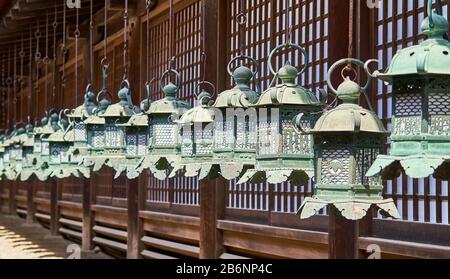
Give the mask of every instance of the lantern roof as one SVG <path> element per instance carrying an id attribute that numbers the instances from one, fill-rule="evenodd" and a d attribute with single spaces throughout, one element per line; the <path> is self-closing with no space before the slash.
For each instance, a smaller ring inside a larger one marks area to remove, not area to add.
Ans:
<path id="1" fill-rule="evenodd" d="M 428 12 L 429 16 L 423 20 L 421 28 L 423 34 L 429 38 L 419 44 L 398 51 L 394 57 L 389 67 L 385 73 L 374 72 L 374 76 L 391 83 L 393 79 L 400 76 L 414 75 L 450 75 L 450 44 L 447 33 L 449 26 L 447 19 L 443 16 L 441 11 L 436 12 L 432 12 L 431 6 L 433 1 L 429 1 Z"/>
<path id="2" fill-rule="evenodd" d="M 247 108 L 254 104 L 259 97 L 258 93 L 251 89 L 249 84 L 254 75 L 248 67 L 242 65 L 236 68 L 232 74 L 232 78 L 236 84 L 234 88 L 224 91 L 218 95 L 215 102 L 211 107 L 218 108 Z"/>
<path id="3" fill-rule="evenodd" d="M 34 133 L 37 135 L 49 135 L 60 129 L 61 128 L 57 125 L 59 117 L 57 113 L 53 113 L 50 117 L 44 116 L 42 120 L 41 121 L 42 126 L 34 128 Z"/>
<path id="4" fill-rule="evenodd" d="M 131 100 L 131 92 L 130 85 L 128 80 L 124 80 L 121 85 L 121 87 L 117 95 L 119 99 L 119 102 L 111 105 L 106 106 L 106 102 L 104 105 L 98 115 L 104 118 L 113 117 L 130 117 L 135 114 L 134 111 L 134 107 Z"/>
<path id="5" fill-rule="evenodd" d="M 325 133 L 368 133 L 387 134 L 387 132 L 383 125 L 383 124 L 375 113 L 356 104 L 345 103 L 332 110 L 325 112 L 319 119 L 311 132 L 314 134 Z"/>
<path id="6" fill-rule="evenodd" d="M 137 114 L 132 116 L 128 121 L 127 123 L 123 124 L 117 124 L 117 126 L 122 127 L 144 127 L 148 126 L 148 115 L 144 114 L 140 113 L 142 114 Z"/>
<path id="7" fill-rule="evenodd" d="M 152 102 L 149 109 L 149 110 L 145 113 L 149 115 L 166 114 L 182 114 L 190 108 L 190 106 L 187 102 L 179 100 L 176 98 L 172 96 L 166 96 L 165 98 Z"/>
<path id="8" fill-rule="evenodd" d="M 288 63 L 280 69 L 278 73 L 276 78 L 281 78 L 282 83 L 275 86 L 271 87 L 264 92 L 255 106 L 277 106 L 286 105 L 307 106 L 311 106 L 322 107 L 322 103 L 319 102 L 314 94 L 309 90 L 303 87 L 296 84 L 295 80 L 299 73 L 297 69 Z"/>
<path id="9" fill-rule="evenodd" d="M 214 112 L 208 105 L 211 99 L 211 95 L 205 91 L 204 91 L 198 95 L 197 100 L 198 105 L 184 113 L 181 117 L 180 120 L 176 121 L 178 124 L 185 125 L 191 125 L 195 123 L 210 123 L 214 122 Z"/>

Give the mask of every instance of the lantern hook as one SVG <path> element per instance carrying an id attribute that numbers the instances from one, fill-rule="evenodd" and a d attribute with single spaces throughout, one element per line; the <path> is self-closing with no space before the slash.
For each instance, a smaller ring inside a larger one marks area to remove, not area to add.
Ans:
<path id="1" fill-rule="evenodd" d="M 178 91 L 181 85 L 181 77 L 178 71 L 177 71 L 171 67 L 171 68 L 163 73 L 160 79 L 160 86 L 161 90 L 164 90 L 165 85 L 164 84 L 164 80 L 168 75 L 173 74 L 175 77 L 176 82 L 175 80 L 176 91 Z"/>
<path id="2" fill-rule="evenodd" d="M 327 79 L 327 83 L 329 88 L 333 94 L 337 95 L 338 93 L 332 83 L 331 77 L 334 71 L 340 66 L 346 63 L 348 68 L 352 64 L 361 67 L 361 68 L 366 69 L 366 64 L 364 64 L 361 60 L 353 58 L 345 58 L 338 61 L 334 64 L 331 67 L 328 72 Z M 372 79 L 372 75 L 366 70 L 365 70 L 367 75 L 367 81 L 363 88 L 362 86 L 361 88 L 361 92 L 364 96 L 371 110 L 373 111 L 373 107 L 366 93 L 369 88 L 371 84 Z M 345 72 L 341 72 L 342 75 Z"/>
<path id="3" fill-rule="evenodd" d="M 268 59 L 270 72 L 274 75 L 275 75 L 275 78 L 278 78 L 278 74 L 274 69 L 272 62 L 272 58 L 281 50 L 286 48 L 287 49 L 292 48 L 298 50 L 303 54 L 305 63 L 304 64 L 303 68 L 298 72 L 297 76 L 299 76 L 305 72 L 309 64 L 309 58 L 308 54 L 305 49 L 300 46 L 300 45 L 289 42 L 289 43 L 282 44 L 276 47 L 270 54 Z"/>
<path id="4" fill-rule="evenodd" d="M 145 99 L 146 101 L 147 99 L 149 105 L 151 102 L 151 98 L 152 92 L 151 84 L 156 81 L 156 78 L 154 78 L 149 81 L 150 82 L 146 82 L 145 87 Z M 148 107 L 148 109 L 142 109 L 142 112 L 147 113 L 148 113 L 150 109 L 150 104 Z"/>
<path id="5" fill-rule="evenodd" d="M 194 91 L 194 95 L 200 100 L 198 100 L 201 105 L 205 99 L 203 98 L 207 98 L 211 99 L 217 94 L 216 87 L 211 82 L 207 81 L 201 81 L 195 86 Z M 204 92 L 204 87 L 201 93 L 199 90 L 200 89 L 202 85 L 206 85 L 210 87 L 211 90 L 212 88 L 212 94 L 209 94 L 210 93 L 205 91 Z M 208 95 L 207 97 L 206 94 L 202 95 L 203 92 L 207 93 L 208 93 Z"/>

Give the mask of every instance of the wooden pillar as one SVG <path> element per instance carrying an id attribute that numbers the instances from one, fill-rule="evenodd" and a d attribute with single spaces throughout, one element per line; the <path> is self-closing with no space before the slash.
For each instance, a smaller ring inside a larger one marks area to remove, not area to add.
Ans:
<path id="1" fill-rule="evenodd" d="M 51 235 L 58 235 L 59 231 L 59 224 L 60 212 L 58 203 L 61 197 L 62 180 L 56 179 L 50 179 L 52 180 L 48 182 L 51 183 L 50 198 L 50 231 Z"/>
<path id="2" fill-rule="evenodd" d="M 358 222 L 345 219 L 345 217 L 337 216 L 329 209 L 329 226 L 328 230 L 329 246 L 329 259 L 354 259 L 358 257 L 358 234 L 359 236 Z"/>
<path id="3" fill-rule="evenodd" d="M 218 93 L 226 89 L 227 77 L 226 67 L 227 65 L 227 54 L 226 52 L 228 39 L 227 34 L 228 29 L 227 0 L 206 0 L 202 2 L 205 13 L 205 27 L 204 34 L 206 43 L 204 52 L 205 51 L 207 58 L 205 66 L 205 79 L 216 85 Z M 224 251 L 223 245 L 222 234 L 217 228 L 217 221 L 224 218 L 225 200 L 225 189 L 229 182 L 222 178 L 214 180 L 205 179 L 199 182 L 200 194 L 200 259 L 212 259 L 219 258 Z"/>
<path id="4" fill-rule="evenodd" d="M 200 259 L 214 259 L 219 258 L 224 251 L 222 233 L 217 228 L 217 221 L 224 218 L 225 200 L 225 188 L 228 183 L 225 179 L 221 178 L 215 180 L 203 179 L 205 180 L 200 181 Z"/>
<path id="5" fill-rule="evenodd" d="M 139 190 L 138 188 L 139 182 L 138 178 L 133 180 L 127 180 L 127 190 L 128 212 L 128 224 L 127 231 L 128 235 L 127 242 L 127 259 L 135 259 L 139 258 L 140 251 L 139 246 L 140 238 L 138 228 L 139 211 L 138 206 L 138 196 Z"/>
<path id="6" fill-rule="evenodd" d="M 35 221 L 35 214 L 36 210 L 34 200 L 36 187 L 35 186 L 36 182 L 36 178 L 32 178 L 34 179 L 29 183 L 27 190 L 27 212 L 26 223 L 29 224 L 33 224 Z"/>
<path id="7" fill-rule="evenodd" d="M 83 181 L 82 211 L 82 251 L 87 252 L 91 251 L 94 247 L 93 242 L 93 228 L 94 224 L 92 206 L 95 196 L 96 174 L 92 173 L 90 178 L 84 178 Z"/>
<path id="8" fill-rule="evenodd" d="M 12 215 L 16 215 L 17 204 L 16 199 L 17 185 L 17 181 L 8 181 L 9 187 L 9 214 Z"/>

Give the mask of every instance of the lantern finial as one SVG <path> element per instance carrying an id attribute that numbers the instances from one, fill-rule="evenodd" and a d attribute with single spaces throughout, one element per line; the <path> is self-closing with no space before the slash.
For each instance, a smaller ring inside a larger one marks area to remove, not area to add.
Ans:
<path id="1" fill-rule="evenodd" d="M 249 83 L 252 78 L 253 78 L 253 74 L 249 67 L 242 65 L 237 68 L 236 68 L 232 74 L 233 79 L 235 82 L 238 88 L 242 89 L 246 89 L 249 88 Z"/>
<path id="2" fill-rule="evenodd" d="M 287 61 L 286 65 L 281 68 L 278 73 L 279 77 L 285 85 L 286 84 L 294 84 L 296 79 L 298 75 L 298 70 L 288 62 Z"/>
<path id="3" fill-rule="evenodd" d="M 423 20 L 421 28 L 423 33 L 424 34 L 432 38 L 435 37 L 437 38 L 442 37 L 448 32 L 449 24 L 446 18 L 442 14 L 442 4 L 440 0 L 438 0 L 438 7 L 437 12 L 433 12 L 432 7 L 433 0 L 428 0 L 428 17 Z"/>

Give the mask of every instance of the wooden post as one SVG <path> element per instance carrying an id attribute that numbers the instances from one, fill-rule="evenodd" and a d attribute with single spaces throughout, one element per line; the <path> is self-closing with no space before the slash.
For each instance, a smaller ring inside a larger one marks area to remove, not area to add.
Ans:
<path id="1" fill-rule="evenodd" d="M 142 228 L 139 218 L 140 205 L 139 201 L 142 184 L 142 175 L 134 180 L 127 180 L 128 221 L 127 231 L 128 235 L 127 242 L 127 259 L 140 259 L 141 248 Z M 136 10 L 133 10 L 133 13 L 130 18 L 129 33 L 130 47 L 129 64 L 130 82 L 133 89 L 137 94 L 134 94 L 134 102 L 140 102 L 142 94 L 139 94 L 144 87 L 144 85 L 141 81 L 141 72 L 142 67 L 141 58 L 142 52 L 141 45 L 143 33 L 142 32 L 140 16 L 144 13 L 144 5 L 139 5 Z"/>
<path id="2" fill-rule="evenodd" d="M 202 2 L 205 13 L 205 28 L 204 33 L 206 44 L 204 50 L 207 58 L 205 66 L 205 79 L 215 84 L 219 93 L 226 89 L 227 75 L 226 69 L 227 63 L 227 56 L 226 52 L 228 39 L 227 34 L 228 27 L 227 0 L 206 0 Z M 200 259 L 212 259 L 219 258 L 224 251 L 221 231 L 217 230 L 217 220 L 224 219 L 225 199 L 225 189 L 229 182 L 222 178 L 215 180 L 205 179 L 199 182 L 200 194 Z M 217 42 L 216 44 L 211 42 Z"/>
<path id="3" fill-rule="evenodd" d="M 26 223 L 29 224 L 33 224 L 35 221 L 35 214 L 36 210 L 34 200 L 35 195 L 35 191 L 36 187 L 35 186 L 36 182 L 36 178 L 34 178 L 33 181 L 31 181 L 29 186 L 27 190 L 27 212 Z"/>
<path id="4" fill-rule="evenodd" d="M 140 239 L 138 227 L 139 212 L 138 205 L 138 195 L 139 191 L 138 186 L 139 182 L 138 178 L 133 180 L 127 180 L 127 190 L 128 212 L 128 224 L 127 231 L 128 235 L 127 242 L 127 259 L 135 259 L 139 258 L 140 251 L 139 246 Z"/>
<path id="5" fill-rule="evenodd" d="M 91 207 L 93 203 L 95 197 L 95 193 L 94 188 L 96 184 L 96 177 L 95 173 L 91 173 L 91 178 L 83 178 L 83 186 L 82 209 L 82 251 L 87 252 L 91 251 L 94 247 L 93 242 L 93 227 L 94 225 L 92 209 Z"/>
<path id="6" fill-rule="evenodd" d="M 225 206 L 225 187 L 228 183 L 225 179 L 221 178 L 215 180 L 203 179 L 205 180 L 200 181 L 200 259 L 214 259 L 219 258 L 222 253 L 224 252 L 222 236 L 221 232 L 217 228 L 217 220 L 223 219 Z"/>
<path id="7" fill-rule="evenodd" d="M 359 232 L 358 225 L 358 221 L 354 221 L 348 220 L 343 217 L 335 215 L 330 208 L 329 213 L 329 226 L 328 230 L 329 246 L 329 259 L 354 259 L 358 257 L 358 238 Z"/>
<path id="8" fill-rule="evenodd" d="M 17 184 L 16 186 L 17 182 L 15 181 L 9 181 L 10 190 L 9 191 L 9 213 L 10 215 L 14 215 L 16 214 L 17 204 L 16 200 Z"/>
<path id="9" fill-rule="evenodd" d="M 50 198 L 50 232 L 52 236 L 58 235 L 59 231 L 59 224 L 60 212 L 58 203 L 60 199 L 61 195 L 61 191 L 62 181 L 58 179 L 50 179 L 52 180 L 48 183 L 51 183 Z"/>

